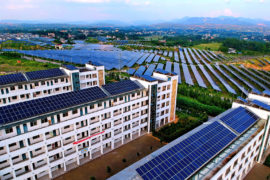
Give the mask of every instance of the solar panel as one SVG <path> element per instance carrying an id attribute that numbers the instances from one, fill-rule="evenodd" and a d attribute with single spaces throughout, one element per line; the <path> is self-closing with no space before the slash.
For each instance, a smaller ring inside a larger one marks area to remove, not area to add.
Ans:
<path id="1" fill-rule="evenodd" d="M 208 88 L 207 87 L 204 82 L 196 68 L 195 65 L 190 65 L 190 66 L 197 81 L 199 86 L 204 88 Z"/>
<path id="2" fill-rule="evenodd" d="M 197 59 L 189 47 L 188 50 L 190 53 L 195 62 L 198 64 L 200 63 Z"/>
<path id="3" fill-rule="evenodd" d="M 128 69 L 127 73 L 131 75 L 133 75 L 134 74 L 136 70 L 132 68 Z"/>
<path id="4" fill-rule="evenodd" d="M 172 63 L 168 61 L 167 60 L 165 69 L 167 72 L 171 72 L 172 67 Z"/>
<path id="5" fill-rule="evenodd" d="M 150 64 L 148 68 L 145 72 L 144 75 L 151 76 L 156 66 L 155 64 L 151 64 L 151 66 Z"/>
<path id="6" fill-rule="evenodd" d="M 77 70 L 78 68 L 72 65 L 65 65 L 63 66 L 69 70 Z"/>
<path id="7" fill-rule="evenodd" d="M 174 51 L 174 60 L 178 62 L 179 60 L 178 52 L 176 51 Z"/>
<path id="8" fill-rule="evenodd" d="M 269 81 L 265 79 L 260 76 L 258 76 L 258 75 L 254 73 L 250 70 L 246 68 L 242 65 L 241 68 L 243 69 L 254 77 L 255 77 L 265 84 L 268 84 L 266 85 L 270 86 L 270 82 Z"/>
<path id="9" fill-rule="evenodd" d="M 183 72 L 184 72 L 185 82 L 190 85 L 194 85 L 193 81 L 189 72 L 189 70 L 186 64 L 182 64 Z"/>
<path id="10" fill-rule="evenodd" d="M 221 90 L 217 84 L 216 84 L 208 73 L 205 69 L 203 65 L 200 64 L 198 65 L 201 70 L 212 87 L 214 89 L 218 91 L 222 91 Z"/>
<path id="11" fill-rule="evenodd" d="M 257 100 L 253 100 L 252 103 L 260 107 L 269 111 L 270 111 L 270 105 L 268 105 L 262 102 Z"/>
<path id="12" fill-rule="evenodd" d="M 193 64 L 193 63 L 187 51 L 187 48 L 184 48 L 184 53 L 189 63 L 189 64 Z"/>
<path id="13" fill-rule="evenodd" d="M 56 69 L 43 70 L 37 71 L 27 72 L 25 73 L 29 80 L 34 80 L 48 78 L 61 76 L 65 75 L 64 72 L 63 72 L 58 68 L 54 68 Z"/>
<path id="14" fill-rule="evenodd" d="M 141 64 L 143 63 L 150 54 L 148 53 L 147 53 L 143 55 L 136 63 L 140 65 Z"/>
<path id="15" fill-rule="evenodd" d="M 158 80 L 150 76 L 146 75 L 143 75 L 141 76 L 140 77 L 150 82 L 156 81 Z"/>
<path id="16" fill-rule="evenodd" d="M 165 64 L 159 63 L 157 67 L 157 69 L 163 69 L 164 65 Z"/>
<path id="17" fill-rule="evenodd" d="M 144 66 L 140 66 L 135 73 L 135 75 L 141 76 L 144 72 L 146 68 Z"/>
<path id="18" fill-rule="evenodd" d="M 236 98 L 244 103 L 248 103 L 249 102 L 245 99 L 239 96 L 239 97 Z"/>
<path id="19" fill-rule="evenodd" d="M 263 90 L 263 93 L 270 96 L 270 91 L 269 90 L 265 90 L 264 92 Z"/>
<path id="20" fill-rule="evenodd" d="M 123 80 L 125 81 L 121 81 L 114 83 L 107 84 L 102 86 L 104 89 L 112 95 L 115 95 L 120 94 L 126 92 L 132 91 L 133 90 L 140 89 L 140 86 L 135 83 L 134 81 L 128 80 Z"/>
<path id="21" fill-rule="evenodd" d="M 157 72 L 164 74 L 169 74 L 171 73 L 165 70 L 161 69 L 159 69 L 158 68 L 154 71 Z"/>
<path id="22" fill-rule="evenodd" d="M 245 131 L 259 119 L 256 115 L 246 109 L 242 107 L 238 107 L 229 113 L 224 116 L 220 118 L 220 120 L 229 126 L 236 131 L 236 132 L 241 133 Z"/>
<path id="23" fill-rule="evenodd" d="M 107 97 L 107 95 L 98 87 L 92 87 L 87 89 L 70 92 L 52 96 L 36 99 L 28 101 L 0 107 L 0 124 L 4 124 L 28 118 L 55 111 L 81 104 L 90 102 L 99 99 Z"/>
<path id="24" fill-rule="evenodd" d="M 158 55 L 156 55 L 153 60 L 154 62 L 158 62 L 160 58 L 160 56 Z"/>
<path id="25" fill-rule="evenodd" d="M 181 75 L 180 70 L 179 63 L 174 63 L 174 71 L 178 76 L 178 82 L 180 85 L 181 81 Z"/>
<path id="26" fill-rule="evenodd" d="M 183 52 L 182 48 L 179 48 L 179 52 L 181 61 L 182 63 L 186 63 L 186 62 Z"/>
<path id="27" fill-rule="evenodd" d="M 204 128 L 190 136 L 182 141 L 154 158 L 138 168 L 136 170 L 141 177 L 145 180 L 168 179 L 188 179 L 199 169 L 206 163 L 210 161 L 214 156 L 228 145 L 236 138 L 236 135 L 222 125 L 217 121 L 208 125 Z"/>
<path id="28" fill-rule="evenodd" d="M 0 85 L 4 85 L 14 83 L 23 82 L 27 81 L 27 80 L 22 73 L 18 73 L 16 74 L 0 75 Z"/>

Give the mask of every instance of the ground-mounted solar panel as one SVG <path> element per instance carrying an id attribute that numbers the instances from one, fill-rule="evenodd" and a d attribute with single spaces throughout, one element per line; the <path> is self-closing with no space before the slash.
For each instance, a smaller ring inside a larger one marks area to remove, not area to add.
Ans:
<path id="1" fill-rule="evenodd" d="M 198 65 L 204 75 L 212 87 L 214 89 L 218 91 L 222 91 L 221 90 L 217 84 L 216 84 L 208 73 L 205 69 L 203 65 L 200 64 Z"/>
<path id="2" fill-rule="evenodd" d="M 178 62 L 179 62 L 179 58 L 178 53 L 177 51 L 174 51 L 174 60 Z"/>
<path id="3" fill-rule="evenodd" d="M 190 74 L 188 67 L 186 64 L 182 64 L 183 72 L 184 72 L 185 82 L 190 85 L 194 85 L 193 81 Z"/>
<path id="4" fill-rule="evenodd" d="M 172 58 L 173 56 L 173 52 L 171 51 L 170 50 L 168 56 Z"/>
<path id="5" fill-rule="evenodd" d="M 244 103 L 248 103 L 249 102 L 245 99 L 239 96 L 240 97 L 237 97 L 238 100 Z"/>
<path id="6" fill-rule="evenodd" d="M 179 48 L 180 59 L 182 63 L 186 63 L 185 56 L 184 58 L 184 53 L 182 48 Z"/>
<path id="7" fill-rule="evenodd" d="M 191 69 L 192 70 L 195 77 L 197 81 L 199 86 L 204 88 L 208 88 L 207 87 L 199 73 L 196 68 L 195 65 L 190 65 Z"/>
<path id="8" fill-rule="evenodd" d="M 158 64 L 156 69 L 163 69 L 164 65 L 165 64 L 160 63 Z"/>
<path id="9" fill-rule="evenodd" d="M 141 76 L 144 72 L 146 68 L 144 66 L 140 66 L 135 73 L 135 75 Z"/>
<path id="10" fill-rule="evenodd" d="M 215 60 L 215 59 L 208 51 L 204 50 L 203 51 L 210 59 Z"/>
<path id="11" fill-rule="evenodd" d="M 154 62 L 158 62 L 160 58 L 160 56 L 158 55 L 156 55 L 153 60 Z"/>
<path id="12" fill-rule="evenodd" d="M 206 64 L 206 65 L 208 68 L 214 75 L 225 87 L 228 91 L 229 92 L 233 94 L 236 94 L 236 92 L 223 78 L 214 70 L 210 64 Z"/>
<path id="13" fill-rule="evenodd" d="M 18 73 L 16 74 L 0 75 L 0 85 L 12 84 L 13 83 L 26 82 L 27 80 L 23 74 L 22 73 Z"/>
<path id="14" fill-rule="evenodd" d="M 203 59 L 199 53 L 197 49 L 192 48 L 192 49 L 195 53 L 197 57 L 198 57 L 200 61 L 205 61 Z"/>
<path id="15" fill-rule="evenodd" d="M 230 66 L 235 70 L 237 71 L 245 77 L 246 77 L 253 82 L 258 85 L 262 88 L 266 90 L 268 90 L 268 87 L 267 87 L 263 84 L 254 79 L 253 77 L 249 76 L 249 75 L 238 68 L 231 64 Z"/>
<path id="16" fill-rule="evenodd" d="M 150 54 L 148 53 L 147 53 L 143 55 L 136 63 L 140 65 L 141 64 L 145 61 Z"/>
<path id="17" fill-rule="evenodd" d="M 181 75 L 180 70 L 179 63 L 174 63 L 174 71 L 178 76 L 178 83 L 181 84 Z"/>
<path id="18" fill-rule="evenodd" d="M 152 74 L 156 66 L 155 64 L 153 64 L 149 65 L 149 66 L 145 72 L 144 75 L 151 76 L 152 76 Z"/>
<path id="19" fill-rule="evenodd" d="M 205 55 L 207 54 L 203 54 L 205 53 L 201 50 L 199 48 L 198 50 L 203 57 L 209 62 L 211 62 L 211 60 Z"/>
<path id="20" fill-rule="evenodd" d="M 127 72 L 128 74 L 133 75 L 134 74 L 136 70 L 132 68 L 129 68 Z"/>
<path id="21" fill-rule="evenodd" d="M 230 144 L 237 136 L 235 134 L 218 122 L 217 121 L 210 124 L 204 128 L 190 136 L 185 139 L 149 161 L 136 169 L 137 173 L 145 180 L 175 179 L 179 179 L 179 180 L 191 178 L 194 173 L 199 170 L 202 166 L 208 162 L 218 153 Z"/>
<path id="22" fill-rule="evenodd" d="M 54 69 L 43 70 L 37 71 L 27 72 L 25 73 L 29 80 L 35 80 L 49 78 L 63 76 L 66 74 L 58 68 L 56 68 Z"/>
<path id="23" fill-rule="evenodd" d="M 168 62 L 167 60 L 165 70 L 169 72 L 173 71 L 172 70 L 172 64 L 169 60 Z"/>
<path id="24" fill-rule="evenodd" d="M 215 66 L 219 71 L 219 72 L 229 79 L 233 84 L 237 87 L 246 95 L 248 95 L 248 91 L 241 85 L 230 76 L 224 71 L 221 69 L 219 65 L 215 65 Z"/>
<path id="25" fill-rule="evenodd" d="M 189 64 L 193 64 L 193 63 L 188 53 L 187 48 L 184 48 L 184 53 L 186 57 Z"/>
<path id="26" fill-rule="evenodd" d="M 191 56 L 196 63 L 197 64 L 199 64 L 200 63 L 193 53 L 191 49 L 189 47 L 188 50 L 191 55 Z"/>
<path id="27" fill-rule="evenodd" d="M 263 94 L 265 94 L 269 96 L 270 96 L 270 91 L 269 90 L 265 90 L 264 92 L 263 90 Z"/>
<path id="28" fill-rule="evenodd" d="M 103 88 L 112 95 L 115 95 L 127 92 L 138 89 L 140 89 L 140 86 L 135 83 L 134 81 L 130 80 L 126 80 L 122 81 L 114 83 L 110 83 L 102 86 L 102 88 Z"/>
<path id="29" fill-rule="evenodd" d="M 245 84 L 251 89 L 256 89 L 258 91 L 256 88 L 247 81 L 240 76 L 227 66 L 224 64 L 222 64 L 222 68 L 223 67 L 228 71 L 235 76 L 235 78 L 239 79 L 239 80 Z"/>
<path id="30" fill-rule="evenodd" d="M 87 89 L 75 91 L 47 97 L 31 100 L 23 102 L 0 107 L 0 116 L 1 124 L 5 124 L 13 122 L 20 120 L 37 116 L 59 110 L 63 109 L 77 105 L 86 103 L 107 97 L 107 95 L 98 87 L 92 87 Z"/>
<path id="31" fill-rule="evenodd" d="M 246 109 L 242 107 L 238 107 L 229 113 L 220 118 L 220 120 L 233 129 L 238 133 L 242 133 L 245 131 L 256 122 L 259 118 L 259 117 L 254 114 Z"/>
<path id="32" fill-rule="evenodd" d="M 269 81 L 265 79 L 260 76 L 259 76 L 250 70 L 246 68 L 242 65 L 241 64 L 241 68 L 247 72 L 254 77 L 255 77 L 261 81 L 262 82 L 268 85 L 269 86 L 270 86 L 270 82 Z"/>
<path id="33" fill-rule="evenodd" d="M 260 75 L 260 76 L 269 80 L 270 82 L 270 76 L 268 76 L 262 72 L 258 70 L 254 69 L 250 69 L 253 71 Z"/>
<path id="34" fill-rule="evenodd" d="M 150 54 L 149 56 L 145 61 L 145 62 L 150 63 L 153 59 L 155 55 L 156 54 Z"/>
<path id="35" fill-rule="evenodd" d="M 164 51 L 163 54 L 164 56 L 168 56 L 168 51 Z"/>

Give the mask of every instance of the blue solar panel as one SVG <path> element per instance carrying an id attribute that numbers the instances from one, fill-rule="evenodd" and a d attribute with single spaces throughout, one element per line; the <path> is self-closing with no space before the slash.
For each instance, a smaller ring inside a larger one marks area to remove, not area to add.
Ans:
<path id="1" fill-rule="evenodd" d="M 263 93 L 270 96 L 270 91 L 269 90 L 265 90 L 264 92 L 263 90 Z"/>
<path id="2" fill-rule="evenodd" d="M 63 109 L 77 105 L 86 103 L 99 99 L 107 97 L 107 95 L 98 87 L 93 87 L 87 89 L 70 92 L 52 96 L 28 101 L 0 107 L 0 124 L 4 124 L 28 118 L 37 116 L 43 114 Z"/>
<path id="3" fill-rule="evenodd" d="M 161 179 L 185 179 L 189 178 L 201 167 L 206 163 L 212 159 L 215 155 L 223 149 L 236 138 L 236 135 L 222 125 L 218 122 L 214 122 L 209 125 L 185 139 L 179 143 L 162 153 L 138 168 L 136 170 L 139 174 L 144 180 Z"/>
<path id="4" fill-rule="evenodd" d="M 150 64 L 148 68 L 145 72 L 144 75 L 151 76 L 156 66 L 155 64 L 151 64 L 151 66 Z"/>
<path id="5" fill-rule="evenodd" d="M 141 75 L 143 76 L 138 76 L 150 82 L 156 81 L 158 80 L 150 76 L 146 75 Z"/>
<path id="6" fill-rule="evenodd" d="M 203 65 L 200 64 L 198 65 L 201 70 L 210 84 L 211 84 L 212 88 L 218 91 L 222 91 L 221 90 L 217 84 L 216 84 L 208 73 L 205 69 Z"/>
<path id="7" fill-rule="evenodd" d="M 246 109 L 242 107 L 238 107 L 231 112 L 220 118 L 220 120 L 229 126 L 237 132 L 240 133 L 244 132 L 246 130 L 252 125 L 259 119 L 256 115 Z"/>
<path id="8" fill-rule="evenodd" d="M 181 61 L 182 63 L 186 63 L 186 62 L 182 48 L 179 48 L 179 52 Z"/>
<path id="9" fill-rule="evenodd" d="M 256 105 L 269 111 L 270 111 L 270 105 L 269 105 L 257 100 L 253 100 L 252 103 Z"/>
<path id="10" fill-rule="evenodd" d="M 164 65 L 165 64 L 159 63 L 156 69 L 163 69 Z"/>
<path id="11" fill-rule="evenodd" d="M 131 75 L 133 75 L 134 74 L 136 70 L 132 68 L 128 69 L 128 72 L 127 73 Z"/>
<path id="12" fill-rule="evenodd" d="M 196 65 L 190 65 L 194 75 L 197 81 L 199 86 L 204 88 L 208 88 L 207 87 L 200 75 L 195 66 Z"/>
<path id="13" fill-rule="evenodd" d="M 102 86 L 106 91 L 113 95 L 115 95 L 127 92 L 138 89 L 140 89 L 140 86 L 135 83 L 134 81 L 129 80 L 125 80 L 123 81 L 122 81 L 114 83 L 107 84 Z"/>
<path id="14" fill-rule="evenodd" d="M 61 76 L 65 75 L 64 72 L 63 72 L 58 68 L 54 68 L 56 69 L 43 70 L 37 71 L 27 72 L 25 73 L 29 80 L 34 80 L 48 78 Z"/>
<path id="15" fill-rule="evenodd" d="M 140 66 L 135 73 L 135 75 L 141 76 L 144 72 L 146 68 L 144 66 Z"/>
<path id="16" fill-rule="evenodd" d="M 188 53 L 187 48 L 184 48 L 184 53 L 189 63 L 189 64 L 193 64 L 193 63 Z"/>
<path id="17" fill-rule="evenodd" d="M 4 85 L 14 83 L 23 82 L 27 81 L 27 80 L 22 73 L 18 73 L 16 74 L 0 75 L 0 85 Z"/>
<path id="18" fill-rule="evenodd" d="M 167 71 L 162 69 L 157 69 L 154 71 L 160 73 L 165 74 L 169 74 L 171 73 Z"/>
<path id="19" fill-rule="evenodd" d="M 172 67 L 172 63 L 168 61 L 167 60 L 165 69 L 167 72 L 171 72 Z"/>
<path id="20" fill-rule="evenodd" d="M 63 66 L 69 70 L 78 70 L 78 68 L 72 65 L 65 65 Z"/>
<path id="21" fill-rule="evenodd" d="M 236 98 L 244 103 L 248 103 L 249 102 L 245 99 L 239 96 L 239 97 Z"/>
<path id="22" fill-rule="evenodd" d="M 190 74 L 188 67 L 186 64 L 182 64 L 183 72 L 184 72 L 185 82 L 190 85 L 194 85 L 193 81 Z"/>
<path id="23" fill-rule="evenodd" d="M 180 70 L 179 63 L 174 63 L 174 71 L 178 76 L 178 82 L 180 85 L 181 81 L 181 75 Z"/>

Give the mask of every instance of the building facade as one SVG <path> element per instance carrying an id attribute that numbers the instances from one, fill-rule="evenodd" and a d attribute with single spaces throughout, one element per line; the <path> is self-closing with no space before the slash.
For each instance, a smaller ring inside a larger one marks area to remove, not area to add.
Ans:
<path id="1" fill-rule="evenodd" d="M 64 72 L 72 91 L 33 99 L 17 103 L 12 103 L 0 107 L 0 175 L 1 179 L 26 179 L 53 178 L 70 170 L 134 139 L 174 120 L 176 98 L 174 94 L 177 89 L 177 75 L 171 74 L 167 72 L 155 72 L 152 77 L 146 76 L 134 77 L 129 80 L 104 85 L 104 70 L 93 67 L 86 65 L 86 69 L 79 69 L 71 67 L 59 68 Z"/>

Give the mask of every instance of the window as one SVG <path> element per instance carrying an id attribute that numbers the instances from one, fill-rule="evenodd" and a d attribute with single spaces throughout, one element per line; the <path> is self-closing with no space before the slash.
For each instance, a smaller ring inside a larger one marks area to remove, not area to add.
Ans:
<path id="1" fill-rule="evenodd" d="M 37 125 L 37 121 L 34 121 L 30 123 L 31 128 L 32 127 Z"/>
<path id="2" fill-rule="evenodd" d="M 35 136 L 33 136 L 33 139 L 38 139 L 39 137 L 39 135 Z"/>
<path id="3" fill-rule="evenodd" d="M 78 110 L 76 109 L 72 111 L 72 114 L 77 114 L 78 112 Z"/>
<path id="4" fill-rule="evenodd" d="M 9 145 L 9 147 L 16 146 L 16 143 L 13 143 Z"/>
<path id="5" fill-rule="evenodd" d="M 66 113 L 63 113 L 63 117 L 67 117 L 68 116 L 68 112 L 64 112 Z"/>
<path id="6" fill-rule="evenodd" d="M 45 81 L 41 81 L 41 85 L 45 85 Z"/>
<path id="7" fill-rule="evenodd" d="M 167 90 L 170 90 L 170 85 L 168 85 L 167 88 Z"/>
<path id="8" fill-rule="evenodd" d="M 102 103 L 98 103 L 98 107 L 101 107 L 102 105 Z"/>
<path id="9" fill-rule="evenodd" d="M 132 93 L 132 97 L 135 97 L 135 93 Z"/>
<path id="10" fill-rule="evenodd" d="M 36 152 L 41 150 L 43 148 L 39 148 L 35 150 Z"/>
<path id="11" fill-rule="evenodd" d="M 67 129 L 71 126 L 69 125 L 67 126 L 65 126 L 64 129 Z"/>
<path id="12" fill-rule="evenodd" d="M 59 91 L 60 89 L 61 88 L 56 88 L 55 91 Z"/>
<path id="13" fill-rule="evenodd" d="M 12 96 L 12 99 L 15 100 L 17 99 L 17 96 Z"/>
<path id="14" fill-rule="evenodd" d="M 120 101 L 124 100 L 123 99 L 122 95 L 120 98 Z"/>
<path id="15" fill-rule="evenodd" d="M 9 129 L 5 129 L 6 134 L 11 133 L 13 132 L 13 128 L 7 128 Z"/>
<path id="16" fill-rule="evenodd" d="M 22 85 L 18 85 L 18 89 L 23 89 L 23 86 Z"/>
<path id="17" fill-rule="evenodd" d="M 35 86 L 39 86 L 39 83 L 37 82 L 34 83 Z"/>
<path id="18" fill-rule="evenodd" d="M 45 118 L 40 121 L 43 123 L 47 123 L 48 122 L 47 118 Z"/>
<path id="19" fill-rule="evenodd" d="M 58 79 L 55 79 L 54 82 L 57 83 L 58 83 Z"/>
<path id="20" fill-rule="evenodd" d="M 15 90 L 15 86 L 11 86 L 10 88 L 11 90 Z"/>
<path id="21" fill-rule="evenodd" d="M 64 82 L 64 78 L 61 78 L 61 82 Z"/>
<path id="22" fill-rule="evenodd" d="M 25 95 L 23 94 L 19 96 L 21 97 L 19 98 L 25 98 Z"/>
<path id="23" fill-rule="evenodd" d="M 90 109 L 94 109 L 94 104 L 92 104 L 91 106 L 90 104 Z"/>

